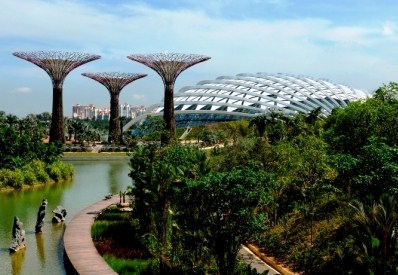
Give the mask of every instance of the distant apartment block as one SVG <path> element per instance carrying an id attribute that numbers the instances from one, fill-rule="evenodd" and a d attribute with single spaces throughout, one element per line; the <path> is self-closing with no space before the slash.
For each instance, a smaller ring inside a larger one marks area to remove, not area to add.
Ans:
<path id="1" fill-rule="evenodd" d="M 72 118 L 85 119 L 90 119 L 109 120 L 110 114 L 110 108 L 97 108 L 94 104 L 90 104 L 86 105 L 75 104 L 72 108 Z M 134 118 L 143 114 L 146 110 L 145 106 L 141 105 L 142 106 L 135 106 L 125 103 L 119 105 L 119 116 L 129 118 Z"/>

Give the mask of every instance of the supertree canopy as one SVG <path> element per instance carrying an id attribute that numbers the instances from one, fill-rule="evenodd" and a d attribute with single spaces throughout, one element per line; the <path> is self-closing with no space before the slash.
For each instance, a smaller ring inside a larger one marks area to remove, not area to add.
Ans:
<path id="1" fill-rule="evenodd" d="M 180 73 L 192 66 L 196 64 L 210 59 L 210 57 L 201 55 L 191 54 L 171 53 L 167 53 L 144 54 L 137 54 L 129 55 L 127 58 L 145 65 L 156 71 L 162 78 L 164 85 L 164 114 L 163 114 L 166 130 L 168 132 L 168 136 L 162 137 L 162 142 L 167 143 L 171 140 L 176 140 L 176 130 L 174 112 L 174 104 L 173 100 L 174 86 L 176 80 Z"/>
<path id="2" fill-rule="evenodd" d="M 141 78 L 147 76 L 146 74 L 130 73 L 106 72 L 100 73 L 83 73 L 82 75 L 97 81 L 105 86 L 108 90 L 110 94 L 110 114 L 109 129 L 108 142 L 113 143 L 123 143 L 122 134 L 120 121 L 119 116 L 119 95 L 121 91 L 125 86 L 134 81 Z"/>
<path id="3" fill-rule="evenodd" d="M 29 52 L 14 52 L 13 55 L 20 58 L 28 61 L 45 70 L 52 80 L 53 88 L 52 122 L 50 129 L 50 142 L 64 143 L 65 139 L 64 132 L 63 105 L 63 84 L 66 77 L 72 70 L 86 63 L 100 58 L 100 56 L 86 53 L 53 51 L 33 51 Z"/>

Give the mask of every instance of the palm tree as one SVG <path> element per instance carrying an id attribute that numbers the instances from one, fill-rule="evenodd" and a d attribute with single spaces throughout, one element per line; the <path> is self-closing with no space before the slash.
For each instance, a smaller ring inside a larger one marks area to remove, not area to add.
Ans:
<path id="1" fill-rule="evenodd" d="M 265 135 L 266 127 L 266 126 L 268 122 L 268 117 L 265 115 L 258 115 L 260 116 L 255 116 L 254 118 L 250 120 L 249 127 L 256 127 L 256 132 L 259 137 L 263 137 Z"/>
<path id="2" fill-rule="evenodd" d="M 398 228 L 398 200 L 393 196 L 385 193 L 380 196 L 378 201 L 373 200 L 370 196 L 365 203 L 359 201 L 355 201 L 350 204 L 354 212 L 352 219 L 353 224 L 356 231 L 356 237 L 360 247 L 363 247 L 364 251 L 363 259 L 365 263 L 369 263 L 369 268 L 376 273 L 385 273 L 389 266 L 396 264 L 395 254 L 397 245 L 397 236 L 396 232 Z"/>

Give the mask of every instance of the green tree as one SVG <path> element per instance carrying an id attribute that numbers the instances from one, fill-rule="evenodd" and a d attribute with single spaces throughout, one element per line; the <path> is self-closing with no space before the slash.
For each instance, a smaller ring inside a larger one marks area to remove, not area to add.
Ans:
<path id="1" fill-rule="evenodd" d="M 240 245 L 253 240 L 254 236 L 264 230 L 265 216 L 257 211 L 259 206 L 265 202 L 266 196 L 266 189 L 265 174 L 254 167 L 249 167 L 242 169 L 234 169 L 228 172 L 223 172 L 211 173 L 196 180 L 189 181 L 186 189 L 182 191 L 179 202 L 180 206 L 180 220 L 185 221 L 178 225 L 184 228 L 185 232 L 202 236 L 201 244 L 199 246 L 208 248 L 217 261 L 218 269 L 220 274 L 233 274 Z"/>
<path id="2" fill-rule="evenodd" d="M 331 115 L 326 119 L 325 130 L 323 136 L 330 145 L 333 151 L 340 153 L 347 153 L 355 156 L 359 154 L 363 146 L 368 143 L 368 138 L 375 137 L 385 138 L 385 143 L 391 146 L 398 145 L 398 100 L 386 101 L 370 98 L 360 102 L 352 102 L 345 109 L 339 108 L 333 110 Z"/>
<path id="3" fill-rule="evenodd" d="M 268 142 L 261 138 L 246 138 L 244 139 L 238 139 L 235 143 L 231 144 L 226 144 L 223 148 L 219 148 L 215 150 L 211 160 L 213 170 L 220 171 L 228 171 L 234 168 L 242 168 L 248 165 L 252 162 L 257 162 L 265 168 L 269 160 L 268 158 L 270 154 L 271 150 L 271 146 Z"/>
<path id="4" fill-rule="evenodd" d="M 217 135 L 215 131 L 210 129 L 206 127 L 207 128 L 204 128 L 202 132 L 201 132 L 199 136 L 198 136 L 204 146 L 209 146 L 214 145 L 217 141 Z"/>
<path id="5" fill-rule="evenodd" d="M 251 127 L 255 127 L 256 129 L 256 133 L 259 137 L 263 137 L 265 135 L 266 127 L 268 120 L 267 116 L 265 115 L 258 115 L 260 116 L 256 116 L 250 120 L 249 126 Z"/>
<path id="6" fill-rule="evenodd" d="M 333 181 L 333 185 L 337 188 L 341 190 L 344 195 L 345 193 L 349 199 L 351 196 L 353 191 L 356 192 L 357 190 L 355 185 L 354 180 L 356 174 L 356 170 L 358 166 L 358 159 L 350 154 L 337 153 L 330 156 L 330 165 L 335 169 L 337 174 Z"/>
<path id="7" fill-rule="evenodd" d="M 272 147 L 268 160 L 267 167 L 270 171 L 274 172 L 281 183 L 281 187 L 283 194 L 279 202 L 280 206 L 281 214 L 291 211 L 295 203 L 299 204 L 316 198 L 310 195 L 309 190 L 316 186 L 321 186 L 326 184 L 331 179 L 335 177 L 335 172 L 329 163 L 328 150 L 328 146 L 321 138 L 311 135 L 300 135 L 291 140 L 283 141 Z"/>
<path id="8" fill-rule="evenodd" d="M 248 121 L 244 120 L 237 120 L 239 121 L 234 121 L 222 122 L 217 125 L 218 127 L 218 138 L 223 137 L 224 141 L 224 143 L 228 143 L 231 141 L 234 143 L 238 141 L 240 139 L 245 138 L 250 134 L 249 123 Z"/>
<path id="9" fill-rule="evenodd" d="M 388 85 L 384 84 L 376 90 L 374 94 L 374 98 L 383 101 L 397 101 L 398 99 L 398 83 L 394 82 L 390 82 Z"/>
<path id="10" fill-rule="evenodd" d="M 144 140 L 156 141 L 160 140 L 162 135 L 166 135 L 168 133 L 165 131 L 164 120 L 161 116 L 147 116 L 145 120 L 140 124 L 138 125 L 134 125 L 132 128 L 132 135 L 135 137 L 139 137 Z"/>
<path id="11" fill-rule="evenodd" d="M 389 146 L 382 140 L 374 138 L 370 139 L 369 143 L 362 148 L 361 153 L 358 158 L 358 163 L 352 171 L 354 177 L 353 181 L 355 190 L 354 191 L 357 196 L 364 197 L 369 194 L 371 194 L 377 198 L 383 193 L 398 194 L 398 148 Z"/>
<path id="12" fill-rule="evenodd" d="M 140 233 L 145 235 L 157 243 L 156 247 L 158 256 L 165 260 L 172 249 L 172 245 L 170 239 L 172 234 L 173 208 L 173 189 L 178 187 L 183 183 L 185 178 L 192 177 L 196 177 L 208 171 L 206 156 L 204 152 L 196 148 L 186 147 L 169 144 L 171 145 L 160 148 L 155 145 L 148 145 L 138 146 L 131 153 L 130 165 L 131 171 L 129 175 L 134 181 L 131 192 L 134 197 L 134 206 L 135 214 L 139 221 Z"/>
<path id="13" fill-rule="evenodd" d="M 7 115 L 0 123 L 0 168 L 5 168 L 10 169 L 19 168 L 28 163 L 34 160 L 40 159 L 48 163 L 58 160 L 62 152 L 61 147 L 55 143 L 47 144 L 43 142 L 43 138 L 45 135 L 46 128 L 33 116 L 28 116 L 22 119 L 12 115 Z"/>

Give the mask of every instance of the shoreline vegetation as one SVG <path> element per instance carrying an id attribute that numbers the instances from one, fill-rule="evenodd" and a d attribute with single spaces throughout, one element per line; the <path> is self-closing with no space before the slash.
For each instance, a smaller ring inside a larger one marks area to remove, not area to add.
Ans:
<path id="1" fill-rule="evenodd" d="M 128 159 L 129 158 L 128 153 L 124 152 L 67 152 L 62 155 L 59 161 L 51 164 L 46 164 L 40 161 L 35 161 L 31 164 L 19 169 L 0 169 L 0 193 L 11 192 L 23 189 L 41 187 L 66 181 L 72 179 L 74 173 L 72 165 L 64 162 L 77 160 L 100 161 L 106 160 L 108 161 Z"/>
<path id="2" fill-rule="evenodd" d="M 74 173 L 73 166 L 65 161 L 81 160 L 96 161 L 96 160 L 101 161 L 106 160 L 108 161 L 128 159 L 129 157 L 127 152 L 104 152 L 100 153 L 92 152 L 67 152 L 62 155 L 59 161 L 49 164 L 37 160 L 21 168 L 13 169 L 0 169 L 0 192 L 12 192 L 17 190 L 33 188 L 45 186 L 62 182 L 72 179 Z"/>
<path id="3" fill-rule="evenodd" d="M 61 158 L 61 161 L 102 161 L 107 160 L 105 161 L 122 160 L 126 160 L 130 159 L 128 153 L 124 152 L 65 152 Z"/>
<path id="4" fill-rule="evenodd" d="M 20 168 L 9 169 L 5 168 L 0 168 L 0 192 L 9 192 L 22 189 L 34 187 L 42 186 L 65 181 L 73 178 L 74 170 L 72 165 L 61 161 L 56 161 L 50 164 L 46 164 L 45 162 L 39 160 L 35 160 Z"/>
<path id="5" fill-rule="evenodd" d="M 61 183 L 62 184 L 69 182 L 72 178 L 73 177 L 66 179 L 58 181 L 50 180 L 50 181 L 46 183 L 38 182 L 34 183 L 31 185 L 24 185 L 18 188 L 10 187 L 0 187 L 0 193 L 4 193 L 13 192 L 17 191 L 30 189 L 41 188 L 48 186 L 50 186 Z"/>

